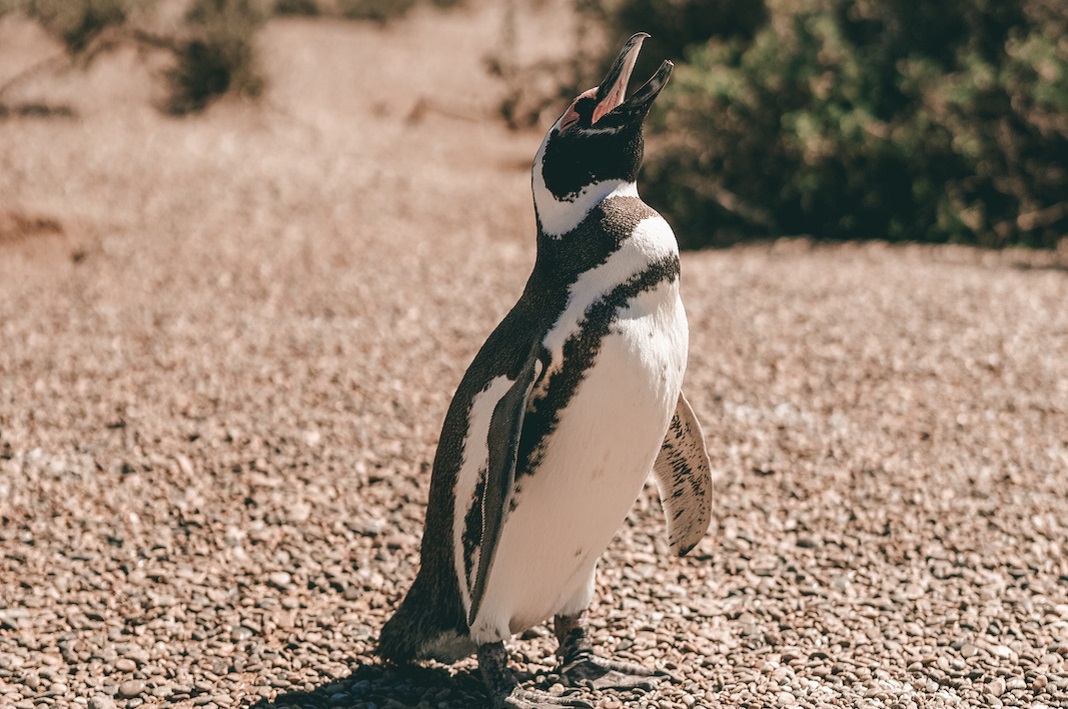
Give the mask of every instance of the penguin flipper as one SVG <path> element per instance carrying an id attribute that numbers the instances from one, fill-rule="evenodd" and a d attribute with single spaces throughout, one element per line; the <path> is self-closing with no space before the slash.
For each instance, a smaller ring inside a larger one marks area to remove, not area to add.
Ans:
<path id="1" fill-rule="evenodd" d="M 511 387 L 498 401 L 491 416 L 488 433 L 488 461 L 485 486 L 481 501 L 482 515 L 482 529 L 478 567 L 474 585 L 471 590 L 471 601 L 468 617 L 469 625 L 473 624 L 479 610 L 505 518 L 511 503 L 515 482 L 519 443 L 529 395 L 543 368 L 536 347 L 531 352 Z"/>
<path id="2" fill-rule="evenodd" d="M 654 465 L 653 471 L 668 525 L 670 546 L 673 553 L 683 557 L 698 543 L 707 531 L 711 520 L 712 494 L 711 467 L 700 426 L 684 394 L 680 391 L 675 412 Z"/>

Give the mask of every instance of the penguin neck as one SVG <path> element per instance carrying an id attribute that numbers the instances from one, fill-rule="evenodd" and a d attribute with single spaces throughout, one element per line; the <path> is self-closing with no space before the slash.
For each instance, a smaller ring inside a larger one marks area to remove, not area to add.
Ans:
<path id="1" fill-rule="evenodd" d="M 536 216 L 540 235 L 556 239 L 571 231 L 581 223 L 593 208 L 606 199 L 617 196 L 638 197 L 636 181 L 622 178 L 601 180 L 584 186 L 579 192 L 564 199 L 557 198 L 546 185 L 542 169 L 546 149 L 552 129 L 539 149 L 534 161 L 532 173 L 532 187 Z"/>
<path id="2" fill-rule="evenodd" d="M 535 210 L 540 234 L 556 239 L 576 228 L 598 204 L 607 199 L 621 196 L 638 197 L 636 182 L 620 179 L 612 179 L 600 181 L 585 186 L 569 200 L 558 200 L 546 187 L 539 168 L 534 171 L 533 187 Z"/>

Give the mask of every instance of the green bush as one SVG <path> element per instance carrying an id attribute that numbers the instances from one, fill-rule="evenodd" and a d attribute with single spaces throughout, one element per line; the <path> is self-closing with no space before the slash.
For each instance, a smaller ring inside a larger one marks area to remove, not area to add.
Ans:
<path id="1" fill-rule="evenodd" d="M 169 113 L 180 115 L 202 110 L 213 100 L 227 93 L 250 97 L 258 96 L 262 92 L 265 82 L 259 70 L 254 43 L 255 33 L 264 20 L 263 14 L 247 0 L 194 0 L 185 17 L 191 31 L 190 37 L 179 42 L 175 48 L 176 64 L 166 75 L 170 88 L 170 95 L 165 107 Z"/>
<path id="2" fill-rule="evenodd" d="M 756 31 L 738 19 L 738 31 L 705 28 L 684 50 L 685 58 L 652 115 L 644 194 L 673 219 L 684 245 L 699 246 L 783 234 L 806 234 L 829 240 L 877 238 L 1000 245 L 1052 246 L 1068 232 L 1068 41 L 1068 4 L 1063 0 L 948 0 L 942 3 L 916 3 L 909 0 L 799 0 L 791 2 L 769 0 L 767 18 Z M 610 17 L 626 17 L 635 30 L 652 26 L 684 7 L 703 8 L 708 3 L 686 0 L 660 4 L 645 0 L 627 0 L 618 5 L 645 11 L 628 15 L 618 6 Z"/>

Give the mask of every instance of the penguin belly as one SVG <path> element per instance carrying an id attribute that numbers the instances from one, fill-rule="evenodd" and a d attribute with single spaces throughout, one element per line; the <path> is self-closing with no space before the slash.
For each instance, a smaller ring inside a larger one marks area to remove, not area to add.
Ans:
<path id="1" fill-rule="evenodd" d="M 593 570 L 639 494 L 658 453 L 678 398 L 686 363 L 687 328 L 676 279 L 630 299 L 618 312 L 591 365 L 560 415 L 557 427 L 544 442 L 539 466 L 518 478 L 513 509 L 506 517 L 478 615 L 471 627 L 471 639 L 477 643 L 496 642 L 533 626 L 558 613 L 574 614 L 586 607 L 593 593 Z"/>

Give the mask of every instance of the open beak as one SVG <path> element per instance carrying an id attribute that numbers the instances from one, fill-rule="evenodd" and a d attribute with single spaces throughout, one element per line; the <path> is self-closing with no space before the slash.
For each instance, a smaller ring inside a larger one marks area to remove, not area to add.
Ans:
<path id="1" fill-rule="evenodd" d="M 602 117 L 625 103 L 630 111 L 644 115 L 653 101 L 666 84 L 673 68 L 672 62 L 665 60 L 656 72 L 629 100 L 625 101 L 626 90 L 643 41 L 651 35 L 641 32 L 634 35 L 626 42 L 596 93 L 596 103 L 592 117 L 592 123 L 596 124 Z"/>

